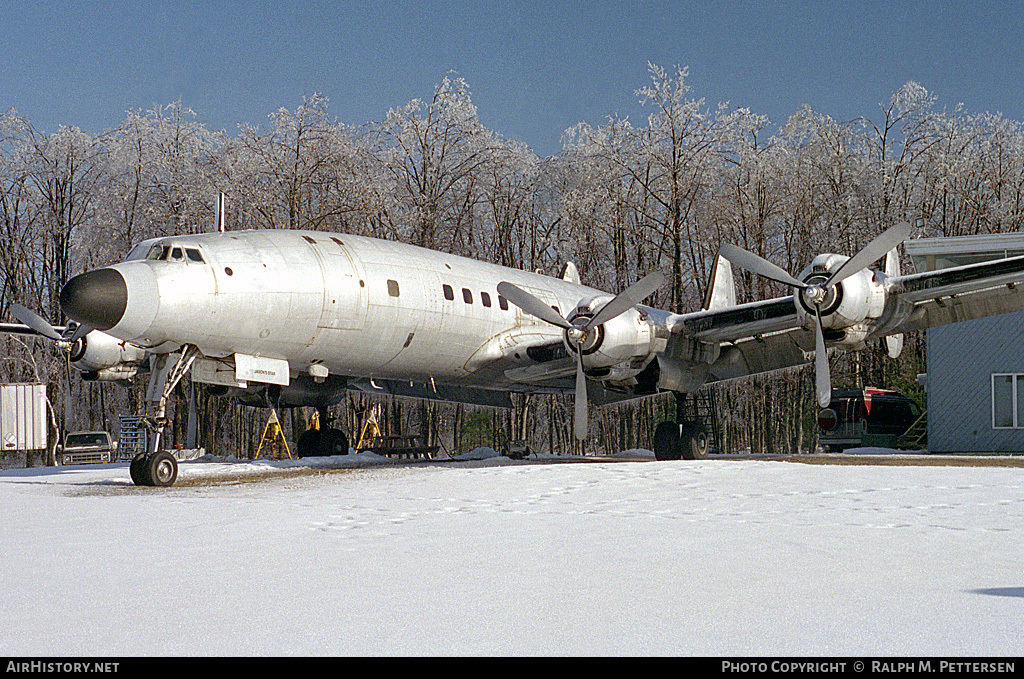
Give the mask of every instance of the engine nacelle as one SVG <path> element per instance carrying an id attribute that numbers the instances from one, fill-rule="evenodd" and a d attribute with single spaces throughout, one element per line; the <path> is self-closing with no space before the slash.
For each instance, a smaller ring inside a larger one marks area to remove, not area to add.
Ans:
<path id="1" fill-rule="evenodd" d="M 70 357 L 71 364 L 82 373 L 83 380 L 122 380 L 129 379 L 135 375 L 139 365 L 146 358 L 146 352 L 141 348 L 118 339 L 101 331 L 93 330 L 77 340 L 71 348 Z"/>
<path id="2" fill-rule="evenodd" d="M 827 290 L 827 294 L 820 306 L 821 321 L 826 341 L 832 345 L 840 345 L 850 348 L 862 348 L 868 335 L 874 328 L 885 309 L 886 295 L 883 277 L 870 270 L 865 269 L 847 277 Z M 823 254 L 814 258 L 809 266 L 802 271 L 798 278 L 806 283 L 821 284 L 849 258 L 841 255 Z M 813 328 L 815 323 L 815 307 L 803 291 L 797 290 L 795 295 L 797 316 L 801 324 L 808 328 Z"/>
<path id="3" fill-rule="evenodd" d="M 609 320 L 593 329 L 581 346 L 584 367 L 588 375 L 593 378 L 616 381 L 633 377 L 641 372 L 653 354 L 654 333 L 651 326 L 637 309 L 631 309 Z M 568 320 L 572 322 L 579 318 L 589 318 L 612 298 L 608 296 L 600 296 L 581 302 Z M 564 342 L 571 355 L 576 353 L 578 347 L 565 336 Z"/>

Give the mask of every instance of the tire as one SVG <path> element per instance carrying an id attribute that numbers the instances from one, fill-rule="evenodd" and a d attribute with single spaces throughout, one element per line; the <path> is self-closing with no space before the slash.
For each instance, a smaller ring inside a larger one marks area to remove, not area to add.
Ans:
<path id="1" fill-rule="evenodd" d="M 336 429 L 327 429 L 322 431 L 321 442 L 321 446 L 325 452 L 323 453 L 331 456 L 338 455 L 347 455 L 349 451 L 348 440 L 344 433 Z"/>
<path id="2" fill-rule="evenodd" d="M 148 454 L 144 453 L 139 453 L 132 458 L 130 465 L 130 475 L 133 482 L 136 486 L 145 486 L 152 485 L 148 478 L 147 463 Z"/>
<path id="3" fill-rule="evenodd" d="M 296 453 L 299 458 L 301 458 L 320 455 L 319 451 L 320 434 L 319 430 L 311 429 L 302 433 L 299 437 L 297 442 Z"/>
<path id="4" fill-rule="evenodd" d="M 176 458 L 171 454 L 165 451 L 160 451 L 151 455 L 146 465 L 147 475 L 151 485 L 157 487 L 169 487 L 175 482 L 178 471 L 178 464 Z"/>
<path id="5" fill-rule="evenodd" d="M 656 460 L 662 461 L 669 460 L 680 460 L 682 452 L 680 434 L 680 425 L 674 422 L 667 421 L 659 424 L 656 428 L 653 439 L 653 446 Z"/>
<path id="6" fill-rule="evenodd" d="M 328 429 L 314 430 L 310 429 L 304 432 L 298 437 L 296 454 L 299 458 L 319 456 L 347 455 L 349 451 L 347 438 L 344 433 L 336 429 Z"/>
<path id="7" fill-rule="evenodd" d="M 704 425 L 698 422 L 692 422 L 681 425 L 681 432 L 680 436 L 681 440 L 682 458 L 690 460 L 706 459 L 710 448 L 710 440 Z"/>

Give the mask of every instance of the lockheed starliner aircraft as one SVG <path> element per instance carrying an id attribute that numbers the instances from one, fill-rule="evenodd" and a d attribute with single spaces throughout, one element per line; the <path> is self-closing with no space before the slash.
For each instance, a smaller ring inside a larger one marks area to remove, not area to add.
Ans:
<path id="1" fill-rule="evenodd" d="M 872 339 L 885 337 L 893 357 L 903 344 L 900 333 L 1024 308 L 1024 257 L 901 276 L 895 250 L 910 234 L 909 224 L 889 228 L 853 257 L 820 254 L 796 277 L 755 255 L 727 244 L 721 247 L 703 310 L 679 315 L 641 305 L 666 279 L 655 271 L 615 296 L 581 284 L 572 266 L 558 279 L 399 243 L 345 234 L 279 230 L 223 232 L 152 239 L 135 246 L 125 261 L 73 277 L 59 297 L 66 316 L 81 324 L 71 337 L 21 306 L 14 311 L 25 325 L 64 343 L 85 378 L 122 379 L 132 376 L 145 360 L 151 364 L 153 446 L 132 462 L 132 478 L 140 485 L 171 485 L 177 476 L 177 460 L 159 446 L 169 391 L 190 369 L 192 380 L 258 404 L 330 406 L 349 389 L 510 408 L 512 392 L 575 392 L 575 435 L 586 438 L 588 401 L 606 403 L 669 391 L 686 395 L 709 383 L 815 362 L 818 401 L 825 408 L 831 392 L 827 348 L 858 350 Z M 697 422 L 665 422 L 657 427 L 653 446 L 658 459 L 700 458 L 707 454 L 708 436 Z M 730 263 L 793 287 L 792 295 L 737 306 Z M 308 452 L 349 450 L 345 435 L 328 428 Z M 883 257 L 887 264 L 879 271 L 868 268 Z"/>

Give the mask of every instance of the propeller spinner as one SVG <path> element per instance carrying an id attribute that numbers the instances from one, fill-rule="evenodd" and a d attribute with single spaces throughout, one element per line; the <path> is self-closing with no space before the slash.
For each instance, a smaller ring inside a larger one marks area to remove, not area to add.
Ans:
<path id="1" fill-rule="evenodd" d="M 821 318 L 821 310 L 834 300 L 837 286 L 840 282 L 866 268 L 891 251 L 910 236 L 912 228 L 909 223 L 902 222 L 882 233 L 852 257 L 847 260 L 826 279 L 812 278 L 802 282 L 779 267 L 756 255 L 731 244 L 723 243 L 719 254 L 741 268 L 797 289 L 807 306 L 814 309 L 815 321 L 815 377 L 817 401 L 822 408 L 827 407 L 831 399 L 831 381 Z"/>
<path id="2" fill-rule="evenodd" d="M 576 373 L 574 415 L 574 435 L 581 441 L 586 438 L 588 427 L 588 403 L 582 349 L 598 327 L 631 309 L 665 284 L 666 276 L 660 272 L 653 272 L 625 289 L 606 304 L 592 318 L 578 317 L 571 322 L 535 296 L 508 282 L 498 283 L 497 290 L 504 298 L 525 312 L 550 324 L 565 329 L 567 341 L 576 349 Z"/>

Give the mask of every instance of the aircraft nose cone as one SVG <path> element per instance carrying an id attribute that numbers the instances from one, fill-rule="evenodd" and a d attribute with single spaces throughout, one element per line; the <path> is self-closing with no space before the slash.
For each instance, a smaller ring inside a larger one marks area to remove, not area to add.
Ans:
<path id="1" fill-rule="evenodd" d="M 124 277 L 115 269 L 103 268 L 84 273 L 74 277 L 65 284 L 60 293 L 59 300 L 61 307 L 69 318 L 99 330 L 107 330 L 118 324 L 123 316 L 127 306 L 127 287 Z"/>

